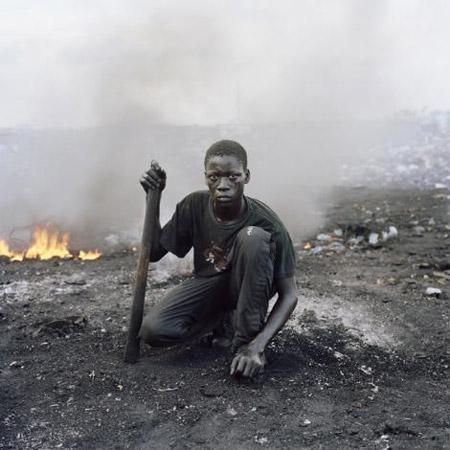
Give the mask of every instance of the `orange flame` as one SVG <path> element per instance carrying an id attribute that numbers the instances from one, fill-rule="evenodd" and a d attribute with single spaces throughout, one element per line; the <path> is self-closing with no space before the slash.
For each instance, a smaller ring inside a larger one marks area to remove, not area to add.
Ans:
<path id="1" fill-rule="evenodd" d="M 96 250 L 90 251 L 84 252 L 86 251 L 81 250 L 78 255 L 78 258 L 82 260 L 95 260 L 101 257 L 101 253 L 96 248 Z"/>
<path id="2" fill-rule="evenodd" d="M 73 256 L 68 249 L 69 238 L 69 234 L 65 233 L 60 237 L 57 231 L 51 233 L 48 229 L 37 227 L 33 233 L 33 243 L 28 249 L 25 254 L 25 258 L 30 259 L 48 260 L 55 257 L 65 259 L 74 257 Z"/>
<path id="3" fill-rule="evenodd" d="M 25 251 L 17 251 L 11 250 L 7 242 L 0 239 L 0 256 L 6 257 L 11 261 L 22 261 L 25 259 L 31 259 L 48 260 L 53 258 L 68 259 L 75 257 L 69 250 L 69 233 L 63 233 L 61 234 L 57 231 L 52 230 L 50 226 L 46 227 L 36 227 L 34 231 L 31 245 Z M 94 260 L 100 258 L 101 254 L 97 249 L 93 251 L 85 251 L 81 250 L 77 257 L 82 260 Z"/>
<path id="4" fill-rule="evenodd" d="M 10 250 L 8 245 L 6 241 L 2 240 L 0 240 L 0 257 L 2 256 L 6 257 L 10 259 L 10 261 L 22 261 L 24 257 L 24 252 L 15 252 Z"/>

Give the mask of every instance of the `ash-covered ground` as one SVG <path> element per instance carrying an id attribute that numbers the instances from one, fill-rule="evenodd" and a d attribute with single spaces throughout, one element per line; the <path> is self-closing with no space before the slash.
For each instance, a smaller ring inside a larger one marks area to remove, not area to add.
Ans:
<path id="1" fill-rule="evenodd" d="M 27 261 L 23 263 L 0 262 L 0 388 L 0 448 L 23 449 L 106 449 L 189 448 L 426 449 L 450 448 L 449 384 L 450 342 L 449 326 L 450 282 L 449 147 L 444 138 L 436 138 L 433 149 L 424 152 L 418 143 L 408 152 L 398 152 L 394 163 L 389 159 L 372 160 L 363 180 L 365 187 L 349 183 L 350 169 L 346 172 L 346 187 L 337 188 L 329 203 L 326 225 L 307 241 L 296 242 L 299 257 L 297 275 L 299 305 L 288 326 L 275 338 L 268 351 L 269 365 L 263 376 L 250 382 L 229 378 L 228 370 L 232 355 L 199 342 L 173 349 L 144 349 L 141 361 L 133 366 L 122 362 L 137 257 L 133 252 L 116 253 L 96 261 Z M 162 277 L 159 269 L 150 271 L 147 306 L 158 302 L 166 290 L 183 280 L 183 273 Z M 438 150 L 444 161 L 431 158 L 431 168 L 424 163 Z M 400 164 L 398 158 L 415 159 L 415 166 Z"/>

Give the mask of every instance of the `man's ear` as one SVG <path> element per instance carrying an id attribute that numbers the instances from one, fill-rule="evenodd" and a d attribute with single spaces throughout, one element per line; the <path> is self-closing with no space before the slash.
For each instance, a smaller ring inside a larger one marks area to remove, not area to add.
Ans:
<path id="1" fill-rule="evenodd" d="M 251 176 L 250 177 L 250 172 L 247 168 L 246 170 L 245 173 L 245 178 L 244 182 L 245 184 L 249 183 Z"/>

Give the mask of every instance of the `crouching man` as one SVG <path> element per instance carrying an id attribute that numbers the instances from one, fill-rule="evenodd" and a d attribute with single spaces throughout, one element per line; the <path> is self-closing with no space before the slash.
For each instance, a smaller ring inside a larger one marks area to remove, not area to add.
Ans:
<path id="1" fill-rule="evenodd" d="M 223 140 L 212 145 L 207 151 L 205 157 L 205 180 L 209 191 L 199 191 L 191 193 L 178 204 L 171 220 L 162 228 L 158 220 L 152 245 L 151 262 L 159 261 L 168 251 L 182 258 L 194 247 L 194 273 L 192 277 L 168 292 L 163 300 L 150 311 L 143 321 L 140 336 L 143 341 L 153 346 L 170 346 L 184 342 L 212 331 L 216 333 L 216 342 L 227 343 L 227 335 L 218 333 L 227 330 L 225 317 L 231 317 L 228 333 L 229 342 L 236 353 L 231 363 L 230 375 L 252 377 L 262 370 L 266 364 L 265 349 L 269 342 L 288 320 L 297 303 L 294 275 L 295 271 L 295 253 L 290 236 L 278 216 L 262 202 L 244 195 L 244 187 L 250 180 L 246 151 L 238 142 Z M 144 174 L 140 181 L 145 190 L 154 189 L 163 190 L 166 184 L 166 172 L 154 161 L 150 169 Z M 266 321 L 269 300 L 277 292 L 278 298 Z"/>

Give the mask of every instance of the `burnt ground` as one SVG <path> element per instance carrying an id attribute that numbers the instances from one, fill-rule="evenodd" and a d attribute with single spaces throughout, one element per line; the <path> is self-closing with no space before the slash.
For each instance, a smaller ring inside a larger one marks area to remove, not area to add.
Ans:
<path id="1" fill-rule="evenodd" d="M 290 326 L 278 335 L 268 351 L 270 366 L 262 377 L 253 381 L 232 380 L 227 373 L 231 355 L 198 342 L 184 347 L 163 350 L 146 348 L 136 366 L 122 363 L 136 258 L 134 253 L 115 254 L 93 262 L 67 261 L 11 263 L 0 262 L 0 351 L 0 448 L 29 449 L 77 448 L 90 449 L 198 448 L 415 449 L 450 449 L 449 341 L 450 269 L 448 190 L 421 191 L 342 189 L 336 194 L 324 232 L 348 224 L 370 227 L 397 226 L 400 236 L 374 248 L 363 242 L 351 249 L 326 245 L 319 253 L 304 252 L 299 242 L 298 287 L 300 302 Z M 151 277 L 147 305 L 160 299 L 164 291 L 182 280 L 179 276 L 157 283 Z M 443 293 L 437 296 L 426 296 L 426 287 L 439 287 Z"/>

